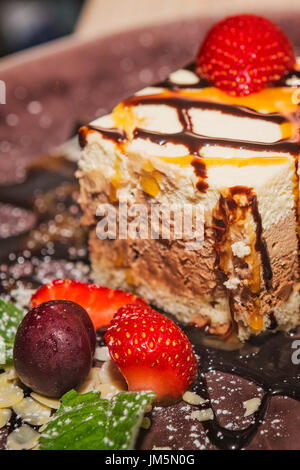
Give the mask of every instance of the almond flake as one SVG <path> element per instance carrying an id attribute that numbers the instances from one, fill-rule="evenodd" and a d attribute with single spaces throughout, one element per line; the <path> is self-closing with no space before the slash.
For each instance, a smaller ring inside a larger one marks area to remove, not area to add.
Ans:
<path id="1" fill-rule="evenodd" d="M 14 405 L 20 402 L 23 398 L 24 397 L 23 390 L 19 387 L 11 382 L 8 381 L 7 377 L 1 377 L 0 375 L 0 408 L 9 408 Z M 6 373 L 1 375 L 6 376 Z"/>
<path id="2" fill-rule="evenodd" d="M 243 407 L 244 407 L 246 411 L 245 412 L 244 417 L 247 417 L 251 415 L 257 411 L 258 410 L 261 403 L 261 399 L 256 397 L 243 402 Z"/>
<path id="3" fill-rule="evenodd" d="M 30 397 L 25 397 L 22 401 L 12 407 L 17 416 L 21 417 L 23 420 L 32 425 L 40 426 L 48 422 L 50 418 L 51 414 L 51 410 L 50 408 L 39 403 Z"/>
<path id="4" fill-rule="evenodd" d="M 39 440 L 40 434 L 32 428 L 29 425 L 25 424 L 8 435 L 7 440 L 7 446 L 8 450 L 28 450 L 33 448 L 37 445 Z"/>
<path id="5" fill-rule="evenodd" d="M 11 409 L 6 408 L 2 408 L 1 410 L 0 408 L 0 429 L 4 427 L 9 421 L 11 417 L 12 412 Z"/>
<path id="6" fill-rule="evenodd" d="M 61 403 L 59 400 L 43 396 L 34 392 L 32 392 L 31 395 L 32 398 L 43 405 L 44 405 L 52 409 L 57 409 L 60 407 Z"/>
<path id="7" fill-rule="evenodd" d="M 192 405 L 200 405 L 206 403 L 207 401 L 199 395 L 194 392 L 190 391 L 188 391 L 184 393 L 183 397 L 182 397 L 184 401 Z"/>
<path id="8" fill-rule="evenodd" d="M 123 377 L 115 363 L 110 359 L 103 364 L 100 370 L 100 377 L 101 383 L 106 384 L 108 383 L 117 381 L 126 383 Z"/>
<path id="9" fill-rule="evenodd" d="M 94 359 L 105 362 L 106 361 L 110 360 L 110 358 L 109 351 L 107 347 L 97 347 L 95 351 Z"/>
<path id="10" fill-rule="evenodd" d="M 87 393 L 92 391 L 96 391 L 100 384 L 101 384 L 100 373 L 101 368 L 94 367 L 93 369 L 92 367 L 87 378 L 78 390 L 78 393 L 83 394 L 83 393 Z"/>
<path id="11" fill-rule="evenodd" d="M 101 398 L 111 399 L 113 397 L 119 393 L 119 392 L 124 391 L 124 386 L 123 382 L 120 382 L 116 381 L 108 383 L 104 384 L 100 384 L 97 388 L 97 392 L 98 390 L 101 394 Z"/>
<path id="12" fill-rule="evenodd" d="M 39 427 L 39 431 L 42 435 L 43 432 L 46 428 L 48 423 L 45 423 L 45 424 Z"/>
<path id="13" fill-rule="evenodd" d="M 86 380 L 77 390 L 79 394 L 83 394 L 96 391 L 96 387 L 94 382 L 90 380 Z M 100 385 L 99 383 L 98 387 Z"/>
<path id="14" fill-rule="evenodd" d="M 5 376 L 6 380 L 14 380 L 18 379 L 18 377 L 15 370 L 13 366 L 9 366 L 4 368 L 5 371 L 3 375 Z"/>
<path id="15" fill-rule="evenodd" d="M 201 422 L 211 420 L 214 418 L 213 410 L 210 408 L 202 410 L 196 410 L 191 413 L 191 419 L 196 419 Z"/>
<path id="16" fill-rule="evenodd" d="M 31 449 L 31 450 L 35 451 L 40 450 L 40 445 L 38 442 L 38 444 Z"/>

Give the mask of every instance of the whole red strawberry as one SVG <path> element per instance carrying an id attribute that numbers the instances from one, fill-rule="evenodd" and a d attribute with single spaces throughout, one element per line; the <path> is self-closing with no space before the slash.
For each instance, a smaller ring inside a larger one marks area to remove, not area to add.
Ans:
<path id="1" fill-rule="evenodd" d="M 234 96 L 241 96 L 260 91 L 269 83 L 277 81 L 295 66 L 295 56 L 292 45 L 288 38 L 277 26 L 267 19 L 260 16 L 246 14 L 229 17 L 215 24 L 208 33 L 199 51 L 196 66 L 197 73 L 210 81 L 217 87 Z"/>
<path id="2" fill-rule="evenodd" d="M 153 390 L 156 394 L 156 401 L 167 402 L 178 399 L 187 389 L 191 385 L 197 374 L 197 362 L 190 343 L 188 339 L 179 327 L 169 319 L 147 306 L 137 305 L 128 305 L 118 310 L 106 332 L 105 338 L 111 356 L 126 379 L 130 391 Z"/>

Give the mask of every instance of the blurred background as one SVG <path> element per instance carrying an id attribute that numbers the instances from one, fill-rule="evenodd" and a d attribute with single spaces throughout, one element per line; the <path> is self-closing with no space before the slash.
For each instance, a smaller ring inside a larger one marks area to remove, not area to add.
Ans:
<path id="1" fill-rule="evenodd" d="M 169 21 L 180 20 L 197 15 L 215 18 L 238 12 L 261 12 L 266 13 L 270 16 L 279 12 L 285 13 L 289 10 L 300 13 L 300 0 L 250 0 L 198 0 L 0 0 L 0 57 L 65 36 L 75 31 L 82 36 L 100 36 L 149 23 L 156 24 Z"/>
<path id="2" fill-rule="evenodd" d="M 0 55 L 2 56 L 39 44 L 67 35 L 73 31 L 79 16 L 84 0 L 0 0 Z"/>

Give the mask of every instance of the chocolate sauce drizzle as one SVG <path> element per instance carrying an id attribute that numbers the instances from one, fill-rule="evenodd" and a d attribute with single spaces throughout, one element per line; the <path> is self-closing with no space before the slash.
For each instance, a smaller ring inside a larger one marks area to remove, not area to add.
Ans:
<path id="1" fill-rule="evenodd" d="M 126 141 L 127 137 L 126 132 L 120 129 L 114 128 L 109 128 L 99 127 L 91 125 L 87 126 L 84 126 L 80 128 L 78 134 L 79 144 L 81 148 L 84 148 L 87 142 L 86 140 L 87 134 L 89 130 L 100 131 L 103 138 L 109 139 L 114 141 L 115 142 L 119 143 L 123 141 Z"/>
<path id="2" fill-rule="evenodd" d="M 215 110 L 225 114 L 256 119 L 282 124 L 289 121 L 286 117 L 279 113 L 271 113 L 267 114 L 261 113 L 247 107 L 212 102 L 204 100 L 199 100 L 186 96 L 176 96 L 144 95 L 138 96 L 134 96 L 124 101 L 124 105 L 128 105 L 135 106 L 145 104 L 167 105 L 176 109 L 179 120 L 183 128 L 181 132 L 164 134 L 139 128 L 134 129 L 133 137 L 148 140 L 162 146 L 168 142 L 176 144 L 181 144 L 188 148 L 190 154 L 198 155 L 203 146 L 219 146 L 258 151 L 262 150 L 284 152 L 290 153 L 296 155 L 300 150 L 300 145 L 298 137 L 285 139 L 272 143 L 268 143 L 218 138 L 212 138 L 194 133 L 192 129 L 191 122 L 187 111 L 192 108 L 207 110 Z M 155 85 L 171 91 L 175 91 L 184 88 L 193 88 L 200 89 L 211 85 L 208 81 L 200 78 L 198 83 L 191 85 L 180 85 L 173 83 L 168 79 Z M 96 126 L 89 126 L 85 129 L 101 132 L 104 138 L 109 138 L 117 142 L 126 140 L 126 135 L 123 130 L 105 128 Z M 284 77 L 280 83 L 280 86 L 289 86 L 287 83 L 289 77 L 300 75 L 299 71 L 292 71 Z M 186 70 L 195 71 L 195 63 L 187 65 Z M 85 140 L 81 131 L 80 136 L 80 141 L 84 146 Z M 201 189 L 201 184 L 199 189 L 204 191 L 208 188 Z"/>
<path id="3" fill-rule="evenodd" d="M 228 114 L 240 117 L 244 117 L 273 122 L 279 124 L 289 122 L 286 117 L 279 113 L 262 114 L 252 109 L 247 107 L 196 99 L 188 96 L 167 96 L 151 95 L 147 96 L 141 95 L 143 96 L 135 96 L 124 101 L 124 105 L 139 105 L 148 104 L 159 105 L 163 104 L 176 109 L 178 113 L 181 122 L 180 113 L 183 111 L 187 111 L 191 108 L 205 110 L 214 110 L 219 111 L 225 114 Z"/>
<path id="4" fill-rule="evenodd" d="M 160 145 L 164 145 L 168 142 L 185 145 L 189 149 L 190 154 L 199 155 L 199 152 L 203 146 L 219 146 L 251 150 L 257 151 L 261 150 L 285 152 L 288 152 L 296 156 L 300 149 L 300 145 L 297 140 L 289 139 L 283 140 L 273 143 L 265 143 L 219 138 L 212 138 L 204 136 L 188 131 L 171 134 L 163 134 L 153 131 L 137 128 L 134 132 L 134 137 L 137 138 L 147 139 Z"/>

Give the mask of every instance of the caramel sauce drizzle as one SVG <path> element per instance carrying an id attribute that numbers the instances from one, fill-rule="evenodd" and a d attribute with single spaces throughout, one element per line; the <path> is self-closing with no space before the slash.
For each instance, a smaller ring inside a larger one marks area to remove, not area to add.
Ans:
<path id="1" fill-rule="evenodd" d="M 252 278 L 249 283 L 250 292 L 256 296 L 259 295 L 261 289 L 260 268 L 262 264 L 264 284 L 267 289 L 271 289 L 272 273 L 270 260 L 266 244 L 263 238 L 262 222 L 258 207 L 257 198 L 252 188 L 241 186 L 237 186 L 226 189 L 221 193 L 218 205 L 214 212 L 213 221 L 215 229 L 216 251 L 218 254 L 218 267 L 227 275 L 233 274 L 231 272 L 230 260 L 234 259 L 231 247 L 232 242 L 237 241 L 233 239 L 235 234 L 240 234 L 241 224 L 244 229 L 248 226 L 248 236 L 249 236 L 251 251 L 250 255 L 246 257 L 246 261 L 252 266 Z M 255 223 L 255 235 L 251 234 L 251 224 L 249 228 L 249 217 L 251 214 Z M 258 257 L 259 252 L 261 260 Z"/>

